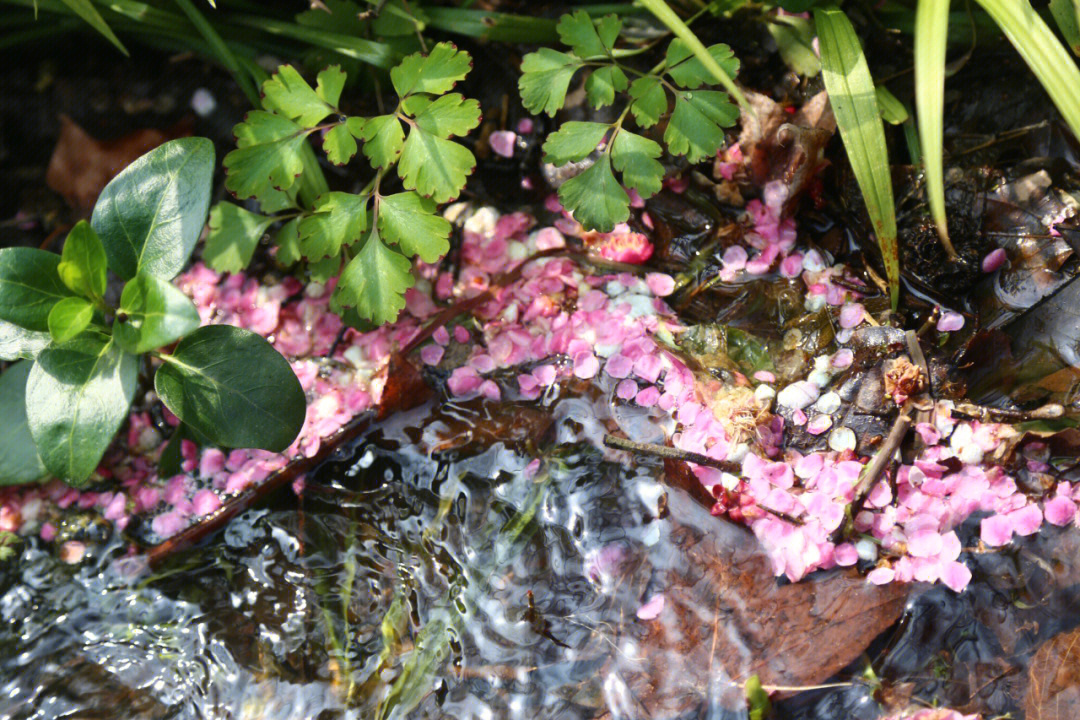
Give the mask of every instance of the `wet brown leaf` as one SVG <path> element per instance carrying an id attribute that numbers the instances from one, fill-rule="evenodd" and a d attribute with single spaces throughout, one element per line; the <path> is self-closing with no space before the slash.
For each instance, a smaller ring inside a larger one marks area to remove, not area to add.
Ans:
<path id="1" fill-rule="evenodd" d="M 88 215 L 101 191 L 110 180 L 135 159 L 169 140 L 191 135 L 191 121 L 187 117 L 168 129 L 141 129 L 115 140 L 100 141 L 91 136 L 68 116 L 60 114 L 60 134 L 46 173 L 46 184 L 62 196 L 79 215 Z"/>
<path id="2" fill-rule="evenodd" d="M 664 609 L 655 620 L 630 622 L 623 630 L 628 639 L 633 639 L 638 652 L 621 654 L 614 668 L 636 700 L 653 717 L 675 717 L 716 696 L 718 685 L 740 683 L 756 673 L 766 685 L 794 686 L 820 683 L 856 659 L 876 636 L 891 626 L 901 615 L 909 588 L 899 585 L 872 586 L 854 570 L 820 573 L 797 584 L 778 585 L 767 556 L 747 530 L 712 516 L 684 493 L 669 491 L 671 545 L 664 557 L 654 557 L 652 586 L 665 597 Z"/>
<path id="3" fill-rule="evenodd" d="M 1042 645 L 1033 657 L 1029 669 L 1029 684 L 1025 707 L 1027 720 L 1074 720 L 1080 716 L 1080 627 L 1071 631 L 1057 635 Z"/>

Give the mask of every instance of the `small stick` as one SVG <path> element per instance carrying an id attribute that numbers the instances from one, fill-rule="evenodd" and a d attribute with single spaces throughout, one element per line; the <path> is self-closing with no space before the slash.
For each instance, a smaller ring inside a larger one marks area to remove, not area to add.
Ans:
<path id="1" fill-rule="evenodd" d="M 883 473 L 906 436 L 911 425 L 912 419 L 909 413 L 910 398 L 902 407 L 884 443 L 877 453 L 865 468 L 854 490 L 853 507 L 857 508 L 861 506 L 863 497 L 873 486 Z"/>
<path id="2" fill-rule="evenodd" d="M 1005 421 L 1011 423 L 1039 420 L 1057 419 L 1064 416 L 1064 407 L 1056 403 L 1050 403 L 1029 411 L 1010 410 L 979 405 L 965 401 L 957 403 L 954 407 L 953 411 L 974 419 L 982 420 Z"/>
<path id="3" fill-rule="evenodd" d="M 648 455 L 668 459 L 680 460 L 714 468 L 727 472 L 736 473 L 740 471 L 741 467 L 738 463 L 718 460 L 702 454 L 664 445 L 637 442 L 607 434 L 603 437 L 605 446 L 634 453 Z"/>

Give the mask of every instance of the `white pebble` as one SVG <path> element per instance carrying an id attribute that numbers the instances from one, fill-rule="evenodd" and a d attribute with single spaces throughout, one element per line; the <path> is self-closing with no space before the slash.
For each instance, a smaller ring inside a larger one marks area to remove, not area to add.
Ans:
<path id="1" fill-rule="evenodd" d="M 740 478 L 730 473 L 724 473 L 721 474 L 720 483 L 726 490 L 734 491 L 740 481 Z"/>
<path id="2" fill-rule="evenodd" d="M 877 544 L 872 541 L 864 538 L 855 543 L 855 549 L 860 559 L 865 561 L 872 562 L 876 561 L 878 554 Z"/>
<path id="3" fill-rule="evenodd" d="M 841 400 L 839 395 L 835 392 L 829 392 L 822 395 L 812 407 L 819 412 L 827 415 L 831 415 L 839 410 L 841 406 Z"/>
<path id="4" fill-rule="evenodd" d="M 754 397 L 758 404 L 764 407 L 771 407 L 772 401 L 776 396 L 776 392 L 772 386 L 767 384 L 762 384 L 757 386 L 754 392 Z"/>
<path id="5" fill-rule="evenodd" d="M 819 390 L 817 385 L 811 382 L 801 381 L 790 384 L 782 389 L 777 396 L 777 402 L 782 406 L 796 410 L 805 408 L 817 399 L 819 395 Z"/>
<path id="6" fill-rule="evenodd" d="M 200 117 L 205 118 L 212 114 L 216 108 L 217 103 L 215 98 L 209 90 L 200 87 L 194 91 L 191 100 L 191 109 Z"/>
<path id="7" fill-rule="evenodd" d="M 804 302 L 804 306 L 808 312 L 816 312 L 822 309 L 826 304 L 826 296 L 823 294 L 810 294 Z"/>
<path id="8" fill-rule="evenodd" d="M 466 220 L 464 224 L 464 229 L 482 236 L 487 236 L 493 233 L 499 218 L 499 213 L 492 208 L 486 206 L 479 209 Z"/>
<path id="9" fill-rule="evenodd" d="M 829 373 L 822 371 L 814 371 L 807 377 L 808 381 L 819 388 L 823 388 L 829 385 L 831 381 L 831 377 Z"/>

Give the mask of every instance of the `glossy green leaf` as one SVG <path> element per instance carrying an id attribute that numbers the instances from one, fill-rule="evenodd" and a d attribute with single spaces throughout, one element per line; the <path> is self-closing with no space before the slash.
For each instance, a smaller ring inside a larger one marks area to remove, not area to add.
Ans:
<path id="1" fill-rule="evenodd" d="M 111 29 L 90 0 L 60 0 L 64 4 L 103 36 L 126 56 L 130 56 L 128 51 Z"/>
<path id="2" fill-rule="evenodd" d="M 1052 16 L 1066 42 L 1074 54 L 1080 56 L 1080 5 L 1074 0 L 1050 0 L 1049 8 Z"/>
<path id="3" fill-rule="evenodd" d="M 302 257 L 299 242 L 299 218 L 293 218 L 280 227 L 274 234 L 273 242 L 277 249 L 274 259 L 281 266 L 288 267 L 300 261 Z"/>
<path id="4" fill-rule="evenodd" d="M 211 209 L 209 221 L 209 232 L 203 251 L 203 259 L 213 269 L 219 272 L 237 273 L 243 270 L 250 262 L 257 244 L 275 218 L 253 213 L 233 203 L 220 202 Z"/>
<path id="5" fill-rule="evenodd" d="M 622 174 L 622 182 L 624 186 L 634 188 L 642 198 L 648 198 L 656 194 L 661 188 L 665 170 L 657 159 L 662 155 L 662 149 L 658 143 L 645 137 L 620 129 L 612 142 L 611 157 L 614 168 Z"/>
<path id="6" fill-rule="evenodd" d="M 428 105 L 416 115 L 415 121 L 417 126 L 426 132 L 442 138 L 466 135 L 478 125 L 480 120 L 480 109 L 478 101 L 471 99 L 466 99 L 458 93 L 450 93 L 440 97 Z"/>
<path id="7" fill-rule="evenodd" d="M 418 255 L 424 262 L 433 263 L 449 251 L 448 239 L 451 229 L 449 221 L 437 214 L 435 203 L 413 192 L 404 192 L 380 198 L 378 220 L 380 235 L 389 243 L 396 243 L 403 253 L 408 256 Z"/>
<path id="8" fill-rule="evenodd" d="M 583 9 L 561 16 L 556 29 L 563 44 L 569 46 L 577 56 L 583 59 L 602 57 L 609 55 L 621 29 L 621 20 L 612 15 L 595 22 Z"/>
<path id="9" fill-rule="evenodd" d="M 629 87 L 629 93 L 632 99 L 630 110 L 639 126 L 646 128 L 654 126 L 668 110 L 668 99 L 665 89 L 658 78 L 650 77 L 643 77 L 635 80 Z"/>
<path id="10" fill-rule="evenodd" d="M 341 273 L 333 297 L 337 305 L 344 308 L 355 307 L 358 314 L 379 324 L 393 322 L 405 305 L 404 292 L 413 285 L 414 279 L 410 273 L 411 265 L 403 255 L 388 247 L 383 243 L 376 229 L 372 229 L 359 253 L 352 259 Z"/>
<path id="11" fill-rule="evenodd" d="M 59 301 L 51 308 L 48 318 L 49 333 L 55 343 L 63 343 L 75 337 L 88 328 L 93 317 L 94 307 L 86 299 L 79 297 L 69 297 Z"/>
<path id="12" fill-rule="evenodd" d="M 875 89 L 860 43 L 850 22 L 841 10 L 834 8 L 815 8 L 814 15 L 820 43 L 823 78 L 852 169 L 861 190 L 882 254 L 888 278 L 892 303 L 895 309 L 899 298 L 899 262 L 894 202 L 887 149 L 882 121 L 878 109 Z"/>
<path id="13" fill-rule="evenodd" d="M 323 149 L 329 161 L 337 165 L 343 165 L 349 162 L 356 153 L 358 148 L 356 139 L 349 130 L 346 124 L 342 123 L 335 126 L 326 132 L 323 138 Z"/>
<path id="14" fill-rule="evenodd" d="M 587 100 L 595 108 L 600 108 L 613 103 L 617 92 L 621 92 L 627 89 L 629 82 L 623 71 L 616 66 L 608 65 L 596 69 L 587 78 L 585 86 Z"/>
<path id="15" fill-rule="evenodd" d="M 206 138 L 190 137 L 167 142 L 139 158 L 109 182 L 100 195 L 90 221 L 104 247 L 110 269 L 124 279 L 129 279 L 141 270 L 165 279 L 171 279 L 183 269 L 203 229 L 209 208 L 214 166 L 214 146 Z"/>
<path id="16" fill-rule="evenodd" d="M 199 327 L 200 317 L 194 304 L 185 294 L 168 282 L 149 274 L 141 273 L 126 284 L 121 295 L 120 310 L 126 317 L 122 322 L 119 317 L 113 327 L 116 342 L 126 351 L 135 354 L 141 354 L 169 345 Z"/>
<path id="17" fill-rule="evenodd" d="M 374 168 L 388 168 L 399 158 L 403 148 L 405 136 L 401 121 L 394 115 L 384 115 L 367 119 L 359 131 L 359 136 L 364 142 L 363 153 L 370 161 Z"/>
<path id="18" fill-rule="evenodd" d="M 931 216 L 935 223 L 940 238 L 950 254 L 956 256 L 948 237 L 943 176 L 943 100 L 946 66 L 946 56 L 950 0 L 919 0 L 916 10 L 914 48 L 915 100 L 921 149 L 924 162 L 927 193 Z"/>
<path id="19" fill-rule="evenodd" d="M 714 157 L 724 144 L 724 133 L 723 128 L 733 126 L 739 115 L 738 108 L 728 101 L 728 97 L 724 92 L 696 90 L 677 94 L 675 106 L 664 134 L 664 140 L 672 154 L 686 156 L 689 162 L 694 163 Z"/>
<path id="20" fill-rule="evenodd" d="M 610 157 L 606 154 L 602 154 L 593 165 L 582 173 L 564 182 L 558 190 L 560 200 L 564 206 L 572 211 L 575 217 L 584 227 L 605 232 L 611 231 L 617 223 L 626 221 L 629 217 L 629 196 L 616 180 L 612 171 Z"/>
<path id="21" fill-rule="evenodd" d="M 237 139 L 237 148 L 226 155 L 223 162 L 226 172 L 225 187 L 238 198 L 243 199 L 260 196 L 268 187 L 283 191 L 292 187 L 296 179 L 304 169 L 302 150 L 306 134 L 303 128 L 286 118 L 264 111 L 252 111 L 233 129 Z"/>
<path id="22" fill-rule="evenodd" d="M 572 162 L 580 161 L 596 150 L 604 135 L 610 131 L 611 127 L 608 123 L 569 121 L 562 124 L 557 131 L 548 136 L 543 146 L 544 162 L 559 166 Z"/>
<path id="23" fill-rule="evenodd" d="M 30 432 L 26 411 L 26 385 L 33 361 L 23 360 L 12 365 L 0 374 L 0 415 L 4 420 L 4 430 L 0 435 L 0 485 L 12 485 L 33 482 L 43 478 L 47 473 Z"/>
<path id="24" fill-rule="evenodd" d="M 459 144 L 428 132 L 418 124 L 410 131 L 399 160 L 398 173 L 406 189 L 416 190 L 440 203 L 456 198 L 465 185 L 468 175 L 475 169 L 476 161 L 471 151 Z"/>
<path id="25" fill-rule="evenodd" d="M 50 346 L 40 353 L 29 375 L 26 394 L 28 424 L 42 461 L 50 473 L 76 485 L 83 483 L 94 471 L 117 431 L 127 417 L 137 384 L 138 358 L 124 352 L 106 336 L 94 333 L 86 333 L 66 343 Z"/>
<path id="26" fill-rule="evenodd" d="M 879 112 L 883 120 L 888 123 L 894 125 L 899 125 L 905 122 L 910 118 L 907 109 L 901 101 L 897 98 L 885 86 L 877 86 L 875 93 Z"/>
<path id="27" fill-rule="evenodd" d="M 297 122 L 302 127 L 313 128 L 328 115 L 336 111 L 335 105 L 329 103 L 314 90 L 310 86 L 292 65 L 281 65 L 270 79 L 263 83 L 262 90 L 265 97 L 264 104 L 266 108 Z"/>
<path id="28" fill-rule="evenodd" d="M 320 198 L 317 202 L 314 213 L 303 218 L 299 224 L 299 252 L 310 261 L 316 261 L 326 257 L 338 257 L 343 246 L 351 245 L 363 237 L 368 228 L 367 207 L 369 197 L 334 191 Z"/>
<path id="29" fill-rule="evenodd" d="M 105 294 L 107 275 L 107 259 L 102 242 L 88 222 L 82 219 L 70 231 L 65 241 L 57 271 L 63 283 L 73 292 L 85 297 L 93 299 L 101 298 Z"/>
<path id="30" fill-rule="evenodd" d="M 28 330 L 10 322 L 0 320 L 0 361 L 10 361 L 27 358 L 33 358 L 53 340 L 48 332 Z"/>
<path id="31" fill-rule="evenodd" d="M 61 257 L 53 253 L 33 248 L 17 247 L 0 249 L 0 319 L 31 331 L 48 331 L 47 319 L 51 309 L 59 300 L 72 296 L 72 291 L 63 284 L 57 270 Z"/>
<path id="32" fill-rule="evenodd" d="M 305 395 L 287 360 L 262 337 L 250 331 L 226 325 L 210 325 L 198 329 L 185 337 L 171 355 L 163 356 L 164 362 L 155 375 L 155 389 L 165 406 L 184 422 L 216 444 L 229 448 L 257 448 L 278 452 L 285 450 L 295 439 L 303 425 L 306 413 Z"/>
<path id="33" fill-rule="evenodd" d="M 544 113 L 552 117 L 563 106 L 571 79 L 577 70 L 583 67 L 583 62 L 571 55 L 548 48 L 542 48 L 536 52 L 525 55 L 521 65 L 522 74 L 518 81 L 518 85 L 524 107 L 531 112 L 537 114 Z"/>
<path id="34" fill-rule="evenodd" d="M 703 86 L 716 84 L 716 80 L 711 71 L 707 69 L 686 43 L 677 37 L 669 44 L 666 54 L 666 72 L 679 87 L 693 90 Z M 722 44 L 715 44 L 707 48 L 709 54 L 726 75 L 733 77 L 738 73 L 740 63 L 729 46 Z"/>
<path id="35" fill-rule="evenodd" d="M 316 94 L 330 106 L 337 108 L 343 88 L 347 79 L 347 75 L 338 64 L 324 68 L 317 76 Z"/>
<path id="36" fill-rule="evenodd" d="M 391 70 L 391 82 L 400 98 L 415 93 L 425 93 L 439 95 L 450 91 L 456 83 L 464 79 L 472 67 L 471 56 L 466 52 L 459 50 L 450 43 L 442 42 L 435 45 L 427 56 L 417 53 L 408 56 L 397 66 Z"/>

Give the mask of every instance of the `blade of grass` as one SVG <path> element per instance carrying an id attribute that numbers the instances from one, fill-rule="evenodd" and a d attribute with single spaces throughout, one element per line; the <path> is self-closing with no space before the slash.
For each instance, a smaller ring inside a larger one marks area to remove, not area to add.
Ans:
<path id="1" fill-rule="evenodd" d="M 640 4 L 651 12 L 677 37 L 683 40 L 702 64 L 741 106 L 749 112 L 754 113 L 746 98 L 734 82 L 720 66 L 712 56 L 704 45 L 683 21 L 663 0 L 639 0 Z"/>
<path id="2" fill-rule="evenodd" d="M 842 139 L 876 233 L 888 278 L 892 308 L 897 308 L 899 296 L 899 263 L 894 202 L 886 142 L 873 81 L 860 43 L 853 27 L 845 14 L 837 8 L 814 8 L 814 17 L 820 43 L 822 74 Z"/>
<path id="3" fill-rule="evenodd" d="M 555 44 L 559 38 L 556 29 L 557 22 L 553 19 L 547 18 L 522 16 L 506 13 L 450 7 L 425 7 L 429 27 L 446 32 L 499 42 Z"/>
<path id="4" fill-rule="evenodd" d="M 927 193 L 931 216 L 936 226 L 939 237 L 949 257 L 955 259 L 957 255 L 948 236 L 943 177 L 943 97 L 945 77 L 949 6 L 949 0 L 919 0 L 916 12 L 914 44 L 915 98 L 921 147 L 925 171 Z"/>
<path id="5" fill-rule="evenodd" d="M 212 26 L 192 3 L 188 0 L 174 0 L 177 5 L 211 48 L 219 62 L 230 72 L 234 80 L 254 106 L 258 106 L 260 102 L 260 96 L 249 74 L 242 69 L 236 58 Z"/>
<path id="6" fill-rule="evenodd" d="M 1080 139 L 1080 71 L 1068 52 L 1027 0 L 976 0 L 995 21 L 1036 76 L 1075 135 Z"/>
<path id="7" fill-rule="evenodd" d="M 1074 54 L 1080 56 L 1080 3 L 1073 0 L 1051 0 L 1049 7 L 1051 14 L 1063 36 Z"/>
<path id="8" fill-rule="evenodd" d="M 397 60 L 397 54 L 389 45 L 346 35 L 331 33 L 297 24 L 257 16 L 233 15 L 229 19 L 234 23 L 259 30 L 274 35 L 281 36 L 327 49 L 382 69 L 389 70 Z"/>
<path id="9" fill-rule="evenodd" d="M 97 10 L 89 0 L 61 0 L 71 11 L 80 17 L 107 39 L 126 56 L 131 56 L 127 50 L 113 32 Z"/>

